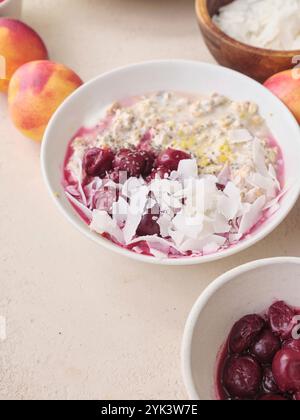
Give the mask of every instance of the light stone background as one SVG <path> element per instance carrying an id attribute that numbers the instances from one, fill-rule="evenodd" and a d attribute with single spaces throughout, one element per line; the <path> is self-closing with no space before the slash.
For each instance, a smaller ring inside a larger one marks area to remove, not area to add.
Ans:
<path id="1" fill-rule="evenodd" d="M 235 266 L 259 258 L 283 255 L 299 256 L 300 202 L 276 232 L 254 247 L 234 257 L 208 265 L 189 268 L 171 268 L 150 266 L 128 260 L 102 249 L 82 236 L 60 215 L 49 197 L 41 177 L 39 158 L 40 146 L 23 138 L 13 127 L 8 117 L 5 97 L 0 97 L 0 316 L 5 316 L 7 321 L 7 340 L 0 342 L 0 399 L 175 399 L 186 398 L 180 370 L 180 346 L 185 321 L 192 305 L 204 288 L 218 275 Z M 213 61 L 200 37 L 194 15 L 193 0 L 25 0 L 24 20 L 33 26 L 47 42 L 52 59 L 63 62 L 73 68 L 86 80 L 117 66 L 149 59 L 180 58 Z"/>

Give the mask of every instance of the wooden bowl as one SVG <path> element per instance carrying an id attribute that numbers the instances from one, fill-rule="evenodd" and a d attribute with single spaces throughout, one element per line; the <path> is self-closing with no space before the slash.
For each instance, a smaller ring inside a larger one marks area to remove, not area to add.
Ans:
<path id="1" fill-rule="evenodd" d="M 234 0 L 196 0 L 196 11 L 198 22 L 206 44 L 212 54 L 219 64 L 223 65 L 243 73 L 255 79 L 260 82 L 263 82 L 271 76 L 281 71 L 293 68 L 299 61 L 293 61 L 294 56 L 300 56 L 300 50 L 288 51 L 278 51 L 254 47 L 240 42 L 230 37 L 217 27 L 212 20 L 212 16 L 216 14 L 220 8 L 232 2 Z"/>

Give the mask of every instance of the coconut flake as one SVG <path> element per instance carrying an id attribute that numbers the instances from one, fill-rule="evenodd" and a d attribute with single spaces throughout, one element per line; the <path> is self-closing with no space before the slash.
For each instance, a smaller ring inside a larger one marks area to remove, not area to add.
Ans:
<path id="1" fill-rule="evenodd" d="M 107 188 L 113 189 L 117 189 L 118 188 L 118 184 L 117 184 L 112 180 L 107 180 L 104 185 Z M 96 182 L 99 182 L 99 184 L 102 184 L 102 180 L 98 178 Z"/>
<path id="2" fill-rule="evenodd" d="M 72 196 L 78 198 L 82 197 L 81 196 L 81 195 L 78 190 L 74 185 L 70 185 L 66 187 L 65 190 L 68 193 Z"/>
<path id="3" fill-rule="evenodd" d="M 185 238 L 185 236 L 183 232 L 176 230 L 169 229 L 169 235 L 172 239 L 174 243 L 175 244 L 177 249 L 178 249 L 183 242 Z"/>
<path id="4" fill-rule="evenodd" d="M 132 195 L 130 201 L 130 207 L 129 212 L 137 214 L 143 214 L 148 200 L 149 190 L 147 186 L 142 186 L 133 194 Z"/>
<path id="5" fill-rule="evenodd" d="M 243 235 L 247 233 L 254 227 L 261 217 L 266 202 L 266 198 L 264 196 L 260 196 L 252 205 L 250 204 L 246 205 L 246 210 L 243 215 L 240 224 L 239 230 L 238 234 Z"/>
<path id="6" fill-rule="evenodd" d="M 160 251 L 154 248 L 149 247 L 151 248 L 149 248 L 151 254 L 156 258 L 159 260 L 162 260 L 168 257 L 168 253 Z"/>
<path id="7" fill-rule="evenodd" d="M 226 238 L 215 235 L 213 235 L 212 239 L 214 239 L 203 247 L 203 253 L 204 255 L 208 255 L 214 253 L 215 253 L 225 244 L 226 240 Z"/>
<path id="8" fill-rule="evenodd" d="M 208 234 L 208 235 L 200 239 L 188 239 L 185 241 L 183 243 L 178 249 L 182 252 L 186 252 L 191 250 L 195 252 L 195 251 L 200 252 L 204 252 L 205 249 L 208 249 L 213 247 L 217 250 L 225 243 L 226 239 L 215 235 Z"/>
<path id="9" fill-rule="evenodd" d="M 199 214 L 195 216 L 191 217 L 192 216 L 188 216 L 182 211 L 174 217 L 173 221 L 173 225 L 175 229 L 181 232 L 186 236 L 193 239 L 197 239 L 203 230 L 204 224 L 204 219 L 203 215 Z"/>
<path id="10" fill-rule="evenodd" d="M 224 216 L 227 220 L 231 220 L 235 218 L 238 214 L 241 208 L 241 194 L 239 189 L 231 182 L 229 182 L 224 190 L 224 194 L 220 194 L 218 198 L 218 212 Z"/>
<path id="11" fill-rule="evenodd" d="M 257 173 L 253 173 L 249 178 L 248 182 L 255 187 L 256 187 L 264 191 L 268 199 L 271 199 L 275 197 L 277 193 L 278 187 L 277 183 L 274 182 L 271 177 L 267 176 L 262 176 L 261 174 Z"/>
<path id="12" fill-rule="evenodd" d="M 230 234 L 229 237 L 229 242 L 232 244 L 234 244 L 240 241 L 243 236 L 244 235 L 240 234 L 232 233 L 234 234 Z"/>
<path id="13" fill-rule="evenodd" d="M 159 237 L 156 235 L 151 235 L 147 236 L 144 236 L 133 239 L 128 245 L 132 245 L 141 242 L 145 242 L 151 247 L 162 250 L 162 249 L 169 250 L 166 252 L 169 252 L 170 248 L 171 247 L 175 248 L 174 244 L 167 240 Z"/>
<path id="14" fill-rule="evenodd" d="M 197 178 L 198 174 L 198 169 L 197 160 L 195 159 L 188 159 L 186 160 L 182 160 L 179 162 L 178 171 L 178 176 L 182 179 Z"/>
<path id="15" fill-rule="evenodd" d="M 266 217 L 270 217 L 277 212 L 280 208 L 280 204 L 278 202 L 274 204 L 270 207 L 269 208 L 266 212 Z"/>
<path id="16" fill-rule="evenodd" d="M 252 134 L 246 129 L 233 129 L 235 130 L 230 130 L 228 135 L 229 137 L 229 141 L 234 144 L 235 143 L 242 143 L 251 141 L 253 138 Z"/>
<path id="17" fill-rule="evenodd" d="M 218 176 L 218 183 L 222 185 L 226 186 L 226 185 L 230 178 L 230 169 L 228 165 L 226 164 Z"/>
<path id="18" fill-rule="evenodd" d="M 281 191 L 274 199 L 268 202 L 264 208 L 264 210 L 270 209 L 270 208 L 279 203 L 279 202 L 284 195 L 288 192 L 289 188 L 287 187 Z"/>
<path id="19" fill-rule="evenodd" d="M 106 233 L 121 244 L 125 244 L 143 253 L 143 247 L 138 244 L 142 242 L 149 247 L 149 252 L 157 258 L 166 258 L 172 250 L 181 253 L 189 252 L 206 255 L 215 252 L 224 247 L 237 242 L 261 219 L 264 210 L 270 215 L 278 210 L 280 195 L 275 197 L 280 188 L 275 169 L 272 165 L 266 166 L 264 150 L 259 140 L 253 137 L 248 130 L 240 129 L 231 131 L 231 140 L 238 142 L 253 141 L 253 161 L 257 172 L 252 171 L 246 181 L 239 174 L 235 174 L 234 182 L 230 180 L 231 174 L 230 167 L 226 164 L 218 177 L 214 175 L 198 175 L 197 161 L 193 159 L 181 161 L 177 171 L 173 171 L 172 178 L 156 179 L 147 184 L 142 178 L 129 178 L 122 186 L 110 180 L 104 181 L 97 178 L 81 191 L 87 195 L 87 207 L 82 202 L 82 194 L 77 186 L 70 186 L 66 191 L 67 196 L 91 221 L 90 228 L 101 234 Z M 137 238 L 137 230 L 143 217 L 150 210 L 160 212 L 157 219 L 161 237 L 156 235 Z M 95 206 L 95 200 L 104 188 L 112 189 L 116 194 L 116 201 L 112 203 L 111 211 L 112 217 L 107 211 L 97 210 L 91 211 Z M 217 188 L 218 182 L 225 186 L 223 191 Z"/>
<path id="20" fill-rule="evenodd" d="M 145 184 L 145 183 L 142 179 L 142 178 L 131 177 L 123 184 L 122 191 L 122 195 L 129 198 L 138 191 L 141 186 Z"/>
<path id="21" fill-rule="evenodd" d="M 66 191 L 65 192 L 68 198 L 75 206 L 79 208 L 86 217 L 90 220 L 92 220 L 92 212 L 89 208 L 84 205 L 73 196 Z"/>
<path id="22" fill-rule="evenodd" d="M 106 211 L 94 210 L 92 214 L 92 221 L 90 225 L 90 229 L 100 234 L 108 233 L 109 235 L 120 243 L 124 243 L 124 238 L 122 230 L 118 226 L 116 221 L 112 219 Z"/>
<path id="23" fill-rule="evenodd" d="M 132 250 L 138 254 L 142 255 L 143 253 L 144 255 L 144 249 L 142 247 L 138 246 L 134 246 L 133 248 L 132 246 Z"/>
<path id="24" fill-rule="evenodd" d="M 120 197 L 119 200 L 113 203 L 112 210 L 113 217 L 119 225 L 124 223 L 126 221 L 129 210 L 129 205 L 127 201 L 122 197 Z"/>
<path id="25" fill-rule="evenodd" d="M 300 7 L 299 0 L 236 0 L 221 8 L 218 13 L 213 18 L 214 22 L 228 35 L 244 43 L 258 47 L 279 50 L 289 50 L 300 49 L 300 32 L 299 28 L 300 22 Z"/>
<path id="26" fill-rule="evenodd" d="M 220 234 L 228 233 L 230 231 L 231 227 L 226 217 L 221 214 L 217 213 L 213 222 L 214 229 L 215 233 Z"/>
<path id="27" fill-rule="evenodd" d="M 176 171 L 172 171 L 169 177 L 170 180 L 178 180 L 179 176 L 178 172 Z"/>
<path id="28" fill-rule="evenodd" d="M 258 172 L 259 173 L 263 176 L 268 176 L 268 172 L 267 167 L 265 161 L 265 153 L 259 139 L 255 138 L 253 144 L 253 160 L 256 168 Z"/>
<path id="29" fill-rule="evenodd" d="M 266 177 L 257 172 L 252 174 L 251 181 L 255 186 L 248 193 L 249 202 L 242 204 L 241 191 L 232 181 L 228 181 L 223 191 L 218 190 L 216 186 L 218 179 L 214 176 L 206 175 L 199 178 L 191 178 L 192 172 L 189 165 L 191 161 L 187 161 L 178 172 L 179 178 L 175 180 L 168 179 L 160 180 L 154 180 L 147 185 L 139 179 L 130 179 L 117 202 L 113 203 L 112 210 L 112 218 L 107 212 L 99 211 L 93 211 L 91 229 L 102 234 L 106 232 L 119 242 L 130 246 L 143 242 L 147 243 L 151 254 L 158 258 L 167 257 L 171 248 L 181 253 L 192 252 L 206 255 L 217 251 L 221 248 L 230 244 L 238 242 L 260 219 L 264 210 L 268 211 L 270 214 L 278 209 L 278 201 L 272 200 L 268 207 L 268 199 L 276 190 L 276 180 L 274 180 L 274 171 L 270 166 Z M 135 237 L 138 227 L 144 214 L 157 207 L 161 211 L 157 221 L 160 227 L 161 237 L 155 236 Z M 81 204 L 90 217 L 89 210 Z M 266 195 L 257 196 L 266 190 Z M 186 174 L 189 179 L 182 179 Z"/>
<path id="30" fill-rule="evenodd" d="M 94 206 L 94 201 L 97 194 L 101 188 L 103 184 L 102 180 L 99 178 L 95 178 L 93 181 L 84 188 L 85 194 L 87 198 L 87 205 L 91 210 Z"/>
<path id="31" fill-rule="evenodd" d="M 130 210 L 129 210 L 124 228 L 123 229 L 123 233 L 125 242 L 127 245 L 131 243 L 132 239 L 136 236 L 136 232 L 140 223 L 142 218 L 142 214 L 130 213 Z"/>
<path id="32" fill-rule="evenodd" d="M 268 173 L 272 180 L 274 181 L 276 189 L 279 190 L 281 189 L 281 186 L 279 180 L 278 180 L 276 172 L 274 166 L 270 164 L 269 166 Z"/>
<path id="33" fill-rule="evenodd" d="M 172 220 L 170 216 L 166 214 L 162 214 L 158 219 L 157 222 L 160 227 L 160 233 L 163 238 L 171 236 L 169 235 L 169 231 L 172 221 Z"/>
<path id="34" fill-rule="evenodd" d="M 147 201 L 146 205 L 146 209 L 149 210 L 153 209 L 156 205 L 157 204 L 155 200 L 151 198 L 150 197 Z"/>
<path id="35" fill-rule="evenodd" d="M 259 188 L 255 187 L 251 189 L 245 194 L 245 201 L 251 204 L 253 204 L 260 195 L 262 195 L 262 191 Z"/>
<path id="36" fill-rule="evenodd" d="M 194 252 L 202 252 L 205 245 L 205 243 L 203 240 L 193 239 L 188 239 L 183 242 L 183 243 L 179 248 L 180 251 L 184 253 L 192 250 Z"/>

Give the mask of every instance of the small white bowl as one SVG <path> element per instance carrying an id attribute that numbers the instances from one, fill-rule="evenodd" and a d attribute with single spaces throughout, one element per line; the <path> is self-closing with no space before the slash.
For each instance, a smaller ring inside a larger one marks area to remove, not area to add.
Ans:
<path id="1" fill-rule="evenodd" d="M 188 318 L 185 328 L 182 346 L 182 371 L 186 388 L 190 398 L 198 400 L 216 400 L 215 386 L 216 366 L 218 353 L 224 344 L 234 324 L 244 315 L 264 312 L 277 300 L 283 300 L 294 307 L 300 307 L 300 258 L 289 258 L 284 257 L 255 261 L 236 268 L 222 275 L 211 284 L 197 300 Z"/>
<path id="2" fill-rule="evenodd" d="M 71 95 L 60 107 L 52 118 L 48 126 L 43 140 L 41 158 L 44 178 L 51 195 L 60 209 L 70 222 L 85 235 L 97 243 L 118 253 L 136 260 L 158 264 L 171 265 L 188 265 L 209 262 L 232 255 L 247 248 L 265 237 L 282 222 L 294 205 L 300 193 L 300 174 L 299 170 L 300 156 L 300 132 L 298 124 L 288 109 L 277 98 L 261 85 L 253 80 L 239 73 L 223 67 L 199 62 L 175 60 L 142 63 L 121 68 L 105 74 L 85 84 Z M 237 101 L 253 101 L 257 103 L 270 128 L 282 149 L 286 165 L 286 182 L 291 187 L 282 199 L 280 209 L 248 238 L 236 245 L 230 248 L 212 255 L 194 258 L 189 257 L 177 259 L 160 259 L 137 254 L 122 248 L 105 239 L 99 235 L 90 231 L 89 227 L 82 221 L 66 198 L 61 183 L 63 163 L 68 142 L 82 125 L 93 126 L 104 112 L 105 108 L 113 102 L 127 97 L 162 90 L 171 90 L 192 93 L 209 94 L 213 92 L 218 92 Z"/>
<path id="3" fill-rule="evenodd" d="M 22 6 L 22 0 L 4 0 L 4 1 L 0 3 L 0 17 L 4 17 L 19 18 L 21 14 Z"/>

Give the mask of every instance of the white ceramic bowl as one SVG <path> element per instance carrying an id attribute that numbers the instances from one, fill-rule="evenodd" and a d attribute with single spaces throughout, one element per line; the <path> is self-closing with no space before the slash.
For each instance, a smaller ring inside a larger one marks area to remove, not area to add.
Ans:
<path id="1" fill-rule="evenodd" d="M 19 18 L 21 14 L 22 6 L 22 0 L 4 0 L 4 1 L 0 3 L 0 17 L 6 17 Z"/>
<path id="2" fill-rule="evenodd" d="M 215 372 L 217 357 L 219 352 L 226 340 L 235 322 L 245 315 L 255 313 L 264 313 L 275 300 L 283 300 L 294 307 L 300 307 L 300 258 L 274 258 L 252 262 L 234 269 L 222 275 L 209 286 L 199 298 L 192 309 L 185 327 L 182 346 L 182 369 L 184 380 L 188 394 L 191 399 L 210 400 L 216 399 L 215 386 Z"/>
<path id="3" fill-rule="evenodd" d="M 103 246 L 128 257 L 141 261 L 169 265 L 184 265 L 208 262 L 232 255 L 252 245 L 266 236 L 285 218 L 297 200 L 300 190 L 300 173 L 299 169 L 300 155 L 300 133 L 298 124 L 287 108 L 272 94 L 262 86 L 248 77 L 223 67 L 199 62 L 175 60 L 147 62 L 118 69 L 98 77 L 81 87 L 63 103 L 50 121 L 43 140 L 41 160 L 44 178 L 51 195 L 68 220 L 86 236 Z M 203 257 L 161 260 L 137 254 L 121 248 L 97 234 L 90 231 L 89 227 L 82 221 L 66 198 L 61 183 L 61 178 L 63 162 L 68 142 L 82 125 L 93 126 L 108 105 L 115 101 L 133 95 L 138 95 L 157 90 L 172 90 L 186 92 L 208 94 L 214 92 L 218 92 L 238 101 L 250 100 L 259 104 L 261 111 L 279 144 L 282 148 L 286 166 L 286 181 L 291 187 L 282 200 L 280 210 L 275 214 L 250 237 L 237 245 L 221 252 Z M 57 192 L 61 198 L 57 200 Z"/>

